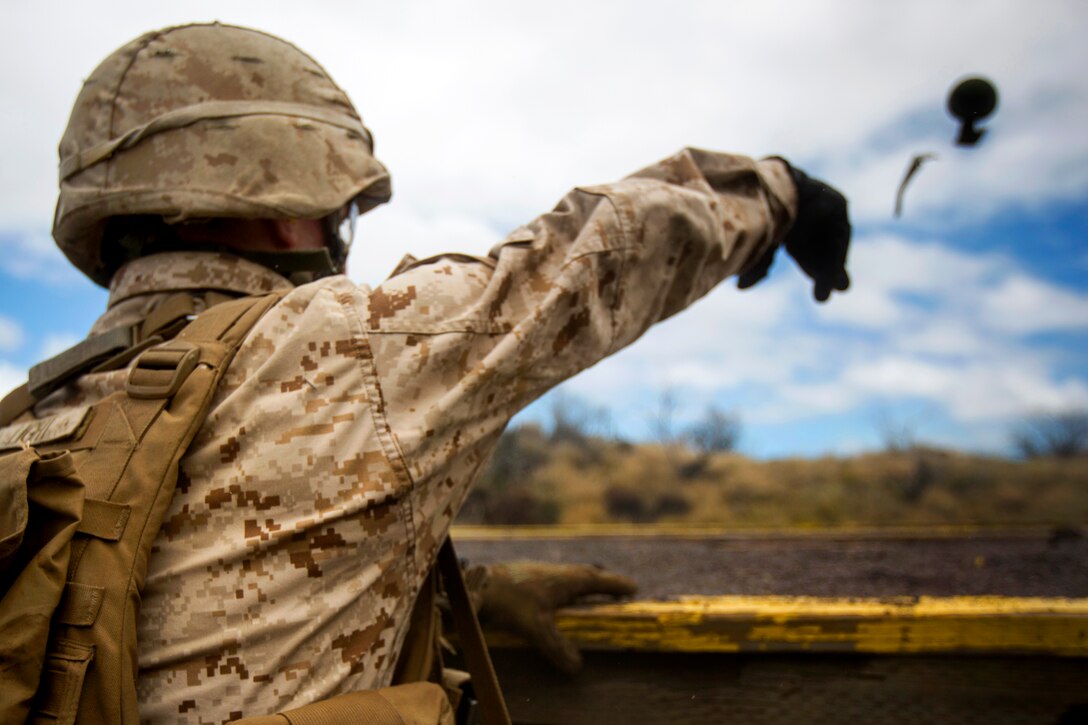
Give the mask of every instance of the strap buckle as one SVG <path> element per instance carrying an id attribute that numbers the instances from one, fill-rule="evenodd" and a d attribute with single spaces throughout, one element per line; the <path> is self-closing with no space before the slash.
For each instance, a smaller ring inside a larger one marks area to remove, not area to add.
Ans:
<path id="1" fill-rule="evenodd" d="M 130 327 L 116 327 L 106 332 L 89 338 L 49 359 L 32 367 L 29 372 L 28 391 L 38 401 L 74 377 L 135 344 L 134 330 Z"/>
<path id="2" fill-rule="evenodd" d="M 200 351 L 197 346 L 183 340 L 175 340 L 143 351 L 138 357 L 130 370 L 126 386 L 126 392 L 132 399 L 154 399 L 169 398 L 177 392 L 199 362 Z"/>

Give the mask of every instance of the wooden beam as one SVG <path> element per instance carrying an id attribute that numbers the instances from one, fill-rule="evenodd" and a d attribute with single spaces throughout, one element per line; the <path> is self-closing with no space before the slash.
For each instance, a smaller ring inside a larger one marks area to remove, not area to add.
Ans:
<path id="1" fill-rule="evenodd" d="M 1088 658 L 1088 599 L 981 597 L 931 597 L 876 599 L 849 599 L 771 596 L 718 596 L 714 597 L 684 597 L 674 601 L 639 601 L 564 609 L 557 616 L 558 629 L 584 649 L 671 652 L 782 652 L 906 654 L 930 653 L 1027 654 Z M 489 631 L 488 642 L 499 647 L 517 645 L 516 641 Z"/>
<path id="2" fill-rule="evenodd" d="M 456 525 L 451 528 L 451 535 L 455 541 L 501 541 L 506 540 L 624 538 L 775 540 L 813 539 L 834 540 L 935 540 L 970 537 L 986 537 L 1044 539 L 1053 533 L 1054 526 L 1032 524 L 994 525 L 959 524 L 933 525 L 860 526 L 856 525 L 823 526 L 802 524 L 785 527 L 758 527 L 674 524 L 621 524 L 524 525 L 520 526 Z"/>
<path id="3" fill-rule="evenodd" d="M 1088 705 L 1084 659 L 1017 655 L 910 655 L 779 653 L 727 654 L 585 651 L 583 670 L 574 678 L 555 671 L 534 650 L 502 649 L 493 653 L 514 722 L 574 725 L 604 725 L 614 723 L 649 725 L 744 723 L 748 725 L 791 725 L 837 723 L 904 725 L 935 723 L 1018 725 L 1025 723 L 1084 723 Z"/>

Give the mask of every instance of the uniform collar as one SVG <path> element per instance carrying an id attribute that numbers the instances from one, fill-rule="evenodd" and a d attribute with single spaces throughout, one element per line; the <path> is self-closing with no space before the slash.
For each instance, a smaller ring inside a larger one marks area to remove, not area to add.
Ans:
<path id="1" fill-rule="evenodd" d="M 231 254 L 214 252 L 164 252 L 133 260 L 119 269 L 111 281 L 108 304 L 110 308 L 127 299 L 144 294 L 190 290 L 216 290 L 247 295 L 265 294 L 277 290 L 291 289 L 293 285 L 284 277 L 265 267 Z"/>

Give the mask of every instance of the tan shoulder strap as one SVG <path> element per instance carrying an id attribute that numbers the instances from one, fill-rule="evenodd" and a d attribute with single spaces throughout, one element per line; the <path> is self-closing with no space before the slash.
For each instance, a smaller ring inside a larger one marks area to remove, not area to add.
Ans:
<path id="1" fill-rule="evenodd" d="M 76 376 L 96 368 L 108 369 L 126 364 L 131 357 L 121 360 L 114 359 L 126 351 L 138 347 L 143 348 L 172 337 L 197 313 L 197 299 L 192 293 L 180 292 L 168 297 L 148 314 L 146 318 L 133 325 L 114 328 L 106 332 L 89 338 L 49 359 L 32 367 L 29 372 L 28 390 L 36 399 L 40 399 Z"/>
<path id="2" fill-rule="evenodd" d="M 150 312 L 147 317 L 136 324 L 118 327 L 88 338 L 49 359 L 35 365 L 29 371 L 27 383 L 13 390 L 0 401 L 0 427 L 6 426 L 29 410 L 40 400 L 69 381 L 86 372 L 121 368 L 146 348 L 170 339 L 195 317 L 199 309 L 223 301 L 221 297 L 211 298 L 217 293 L 206 293 L 204 303 L 198 304 L 197 296 L 189 292 L 179 292 L 168 297 Z"/>
<path id="3" fill-rule="evenodd" d="M 38 401 L 30 394 L 28 383 L 24 383 L 11 391 L 0 400 L 0 428 L 5 427 L 31 408 Z"/>

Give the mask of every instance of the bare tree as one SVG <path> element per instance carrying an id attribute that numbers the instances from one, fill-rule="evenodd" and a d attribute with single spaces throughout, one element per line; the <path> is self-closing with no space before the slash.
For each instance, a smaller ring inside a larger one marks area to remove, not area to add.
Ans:
<path id="1" fill-rule="evenodd" d="M 1034 414 L 1028 417 L 1012 430 L 1012 443 L 1017 452 L 1025 458 L 1053 457 L 1062 458 L 1070 458 L 1088 454 L 1088 410 L 1071 410 L 1062 412 Z"/>
<path id="2" fill-rule="evenodd" d="M 688 443 L 695 452 L 703 456 L 709 456 L 715 453 L 732 451 L 736 449 L 741 433 L 741 424 L 738 416 L 724 411 L 713 405 L 709 405 L 701 419 L 688 428 L 685 437 Z"/>
<path id="3" fill-rule="evenodd" d="M 880 437 L 884 452 L 904 452 L 916 448 L 917 442 L 918 416 L 909 416 L 903 413 L 895 413 L 889 404 L 884 404 L 877 408 L 873 414 L 874 423 Z"/>
<path id="4" fill-rule="evenodd" d="M 611 414 L 606 408 L 591 405 L 584 399 L 560 389 L 551 393 L 550 420 L 550 436 L 553 441 L 567 441 L 577 443 L 585 443 L 590 437 L 605 438 L 612 438 L 613 428 Z"/>
<path id="5" fill-rule="evenodd" d="M 678 436 L 675 430 L 675 417 L 678 404 L 678 397 L 674 388 L 670 386 L 663 389 L 659 395 L 657 407 L 650 417 L 649 424 L 655 440 L 667 447 L 674 446 L 677 442 Z"/>
<path id="6" fill-rule="evenodd" d="M 676 412 L 679 406 L 676 390 L 670 387 L 663 389 L 658 399 L 658 405 L 649 422 L 655 438 L 662 446 L 668 460 L 680 480 L 688 480 L 697 476 L 705 470 L 714 454 L 735 450 L 741 434 L 741 425 L 738 417 L 713 405 L 707 407 L 702 418 L 683 428 L 676 423 Z"/>
<path id="7" fill-rule="evenodd" d="M 683 440 L 687 448 L 688 456 L 676 470 L 682 480 L 689 480 L 704 472 L 715 454 L 734 451 L 741 436 L 741 424 L 738 416 L 724 411 L 711 404 L 706 409 L 702 418 L 691 425 L 684 431 Z"/>

